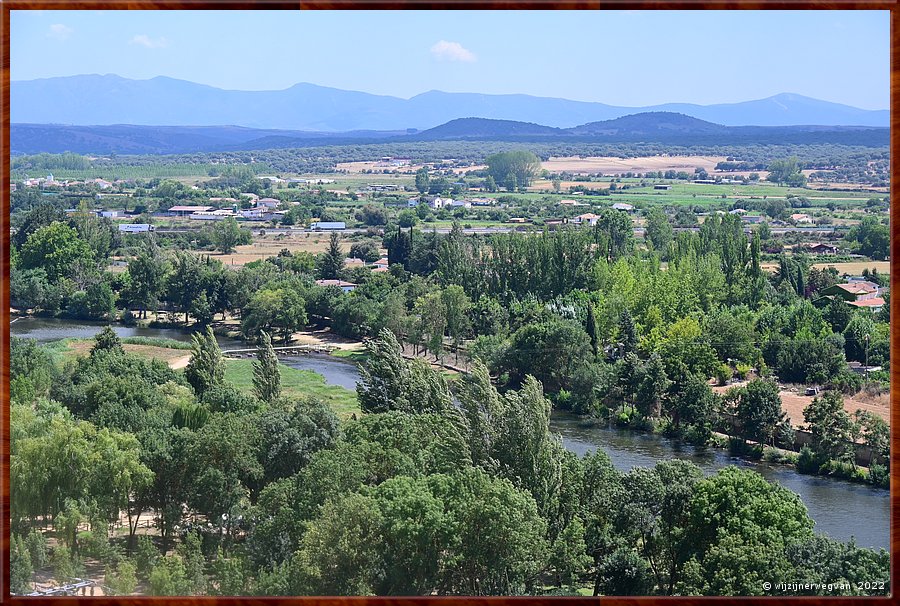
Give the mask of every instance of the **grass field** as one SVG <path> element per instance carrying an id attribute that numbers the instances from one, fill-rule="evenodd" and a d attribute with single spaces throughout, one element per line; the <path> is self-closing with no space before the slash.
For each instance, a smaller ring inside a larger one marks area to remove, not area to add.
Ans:
<path id="1" fill-rule="evenodd" d="M 166 339 L 156 339 L 143 342 L 138 338 L 123 340 L 122 347 L 127 352 L 145 358 L 152 358 L 161 360 L 169 364 L 176 362 L 188 355 L 185 350 L 190 348 L 190 344 Z M 68 361 L 77 357 L 88 356 L 95 343 L 95 339 L 69 339 L 64 341 L 59 350 L 62 361 Z"/>
<path id="2" fill-rule="evenodd" d="M 348 418 L 353 414 L 361 414 L 357 399 L 356 393 L 339 386 L 327 385 L 322 376 L 312 371 L 291 368 L 284 365 L 279 365 L 281 373 L 282 391 L 285 396 L 301 398 L 311 396 L 317 397 L 328 403 L 337 415 L 342 419 Z M 236 386 L 239 390 L 248 392 L 253 390 L 252 379 L 252 360 L 226 360 L 226 371 L 225 378 Z"/>

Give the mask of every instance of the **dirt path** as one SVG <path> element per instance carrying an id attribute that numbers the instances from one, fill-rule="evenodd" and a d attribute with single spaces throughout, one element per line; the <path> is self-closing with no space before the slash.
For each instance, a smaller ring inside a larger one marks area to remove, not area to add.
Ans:
<path id="1" fill-rule="evenodd" d="M 191 354 L 188 354 L 169 361 L 169 367 L 174 370 L 182 369 L 187 366 L 191 358 Z"/>

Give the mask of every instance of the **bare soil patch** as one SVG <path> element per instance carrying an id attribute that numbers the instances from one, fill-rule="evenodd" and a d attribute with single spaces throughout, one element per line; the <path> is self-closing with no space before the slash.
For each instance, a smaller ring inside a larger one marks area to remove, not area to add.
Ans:
<path id="1" fill-rule="evenodd" d="M 890 400 L 888 394 L 870 395 L 863 391 L 851 397 L 844 396 L 844 409 L 851 415 L 856 411 L 860 409 L 870 412 L 890 423 Z M 787 415 L 793 427 L 798 428 L 805 425 L 803 411 L 813 400 L 815 396 L 807 396 L 800 392 L 801 387 L 793 389 L 783 389 L 779 391 L 782 402 L 782 408 Z M 725 386 L 712 386 L 713 391 L 723 395 L 730 387 L 745 385 L 746 382 Z"/>

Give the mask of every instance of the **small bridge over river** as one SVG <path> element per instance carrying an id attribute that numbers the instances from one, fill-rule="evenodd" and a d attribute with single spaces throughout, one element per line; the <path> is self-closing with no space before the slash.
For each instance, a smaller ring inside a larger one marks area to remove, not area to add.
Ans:
<path id="1" fill-rule="evenodd" d="M 273 349 L 277 355 L 283 355 L 287 356 L 300 355 L 310 353 L 329 353 L 338 348 L 332 345 L 316 344 L 305 344 L 300 345 L 273 347 Z M 222 354 L 229 357 L 256 357 L 259 348 L 246 348 L 244 349 L 238 349 L 222 350 Z"/>

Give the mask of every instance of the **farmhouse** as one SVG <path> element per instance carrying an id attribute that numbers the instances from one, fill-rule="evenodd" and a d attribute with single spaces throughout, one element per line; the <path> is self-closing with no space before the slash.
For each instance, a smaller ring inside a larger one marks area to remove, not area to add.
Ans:
<path id="1" fill-rule="evenodd" d="M 800 224 L 809 224 L 814 223 L 812 219 L 809 215 L 800 213 L 797 213 L 790 215 L 790 219 L 794 222 Z"/>
<path id="2" fill-rule="evenodd" d="M 814 254 L 833 255 L 837 254 L 837 246 L 825 243 L 812 243 L 807 245 L 807 250 Z"/>
<path id="3" fill-rule="evenodd" d="M 634 206 L 630 204 L 624 203 L 616 203 L 612 205 L 612 209 L 616 210 L 628 212 L 632 212 L 634 210 Z"/>

